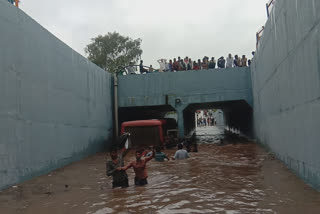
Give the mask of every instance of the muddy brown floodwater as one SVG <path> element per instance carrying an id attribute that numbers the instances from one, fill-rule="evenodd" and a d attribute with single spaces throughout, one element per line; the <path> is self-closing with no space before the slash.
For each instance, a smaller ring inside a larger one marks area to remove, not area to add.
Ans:
<path id="1" fill-rule="evenodd" d="M 43 176 L 38 177 L 19 185 L 0 192 L 0 214 L 21 213 L 33 214 L 37 213 L 68 214 L 73 213 L 96 214 L 119 213 L 231 213 L 320 213 L 320 194 L 305 184 L 293 174 L 281 163 L 257 144 L 256 143 L 241 144 L 220 146 L 207 144 L 199 145 L 199 153 L 191 153 L 191 158 L 185 161 L 172 161 L 161 163 L 153 161 L 148 163 L 149 184 L 144 187 L 134 187 L 133 182 L 134 175 L 132 169 L 128 170 L 130 188 L 111 189 L 111 178 L 105 176 L 105 164 L 106 154 L 98 154 Z M 134 158 L 134 154 L 130 152 L 126 159 L 126 164 Z M 172 157 L 174 150 L 164 151 Z"/>

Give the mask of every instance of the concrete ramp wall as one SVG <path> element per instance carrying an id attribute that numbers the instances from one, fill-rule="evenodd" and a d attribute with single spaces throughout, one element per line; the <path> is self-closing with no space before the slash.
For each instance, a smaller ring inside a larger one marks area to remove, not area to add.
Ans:
<path id="1" fill-rule="evenodd" d="M 110 139 L 112 132 L 111 76 L 63 43 L 24 13 L 7 2 L 0 0 L 0 7 L 0 189 L 44 173 L 82 158 L 98 151 L 104 146 L 104 140 Z"/>
<path id="2" fill-rule="evenodd" d="M 252 69 L 253 92 L 254 98 L 254 116 L 255 132 L 257 137 L 262 143 L 267 145 L 270 149 L 298 175 L 318 190 L 320 190 L 320 158 L 319 154 L 320 148 L 320 23 L 320 1 L 316 0 L 301 1 L 281 0 L 276 0 L 275 6 L 265 27 L 265 30 L 253 62 Z"/>

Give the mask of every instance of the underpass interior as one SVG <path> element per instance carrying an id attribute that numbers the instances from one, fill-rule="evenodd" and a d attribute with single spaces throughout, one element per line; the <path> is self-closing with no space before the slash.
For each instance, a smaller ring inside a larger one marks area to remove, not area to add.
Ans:
<path id="1" fill-rule="evenodd" d="M 253 137 L 252 124 L 252 108 L 246 101 L 242 100 L 238 100 L 236 101 L 213 102 L 209 103 L 196 103 L 188 105 L 183 111 L 183 117 L 184 135 L 187 136 L 195 130 L 196 126 L 196 111 L 200 109 L 219 109 L 224 118 L 224 125 L 230 128 L 235 129 L 240 131 L 240 133 L 248 137 Z M 119 130 L 123 122 L 130 121 L 139 120 L 158 119 L 165 118 L 171 113 L 170 117 L 177 119 L 179 123 L 179 118 L 176 118 L 176 110 L 170 105 L 162 105 L 160 106 L 131 107 L 119 108 Z"/>
<path id="2" fill-rule="evenodd" d="M 184 117 L 184 125 L 185 133 L 189 133 L 194 130 L 195 130 L 196 126 L 196 121 L 195 119 L 196 115 L 196 111 L 200 109 L 219 109 L 218 112 L 224 115 L 224 125 L 230 128 L 235 129 L 240 131 L 240 133 L 248 137 L 253 137 L 252 122 L 252 109 L 245 100 L 240 100 L 238 101 L 217 102 L 209 103 L 205 103 L 191 104 L 186 108 L 185 108 L 183 113 Z"/>

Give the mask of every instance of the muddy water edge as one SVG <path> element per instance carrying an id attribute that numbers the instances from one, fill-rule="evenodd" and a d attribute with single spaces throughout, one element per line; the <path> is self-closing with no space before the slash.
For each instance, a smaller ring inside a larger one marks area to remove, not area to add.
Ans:
<path id="1" fill-rule="evenodd" d="M 105 176 L 105 162 L 109 155 L 105 153 L 100 153 L 78 162 L 0 192 L 0 214 L 23 213 L 31 214 L 40 213 L 77 213 L 94 214 L 117 213 L 320 213 L 320 193 L 314 190 L 299 179 L 262 147 L 251 142 L 220 146 L 216 144 L 199 144 L 199 153 L 191 153 L 191 158 L 185 161 L 171 161 L 159 163 L 152 160 L 148 165 L 149 184 L 143 187 L 137 187 L 133 185 L 134 174 L 132 169 L 128 170 L 130 188 L 120 189 L 112 189 L 111 183 L 112 179 Z M 134 152 L 130 152 L 125 159 L 126 163 L 134 159 Z M 165 151 L 170 157 L 174 155 L 175 149 Z"/>

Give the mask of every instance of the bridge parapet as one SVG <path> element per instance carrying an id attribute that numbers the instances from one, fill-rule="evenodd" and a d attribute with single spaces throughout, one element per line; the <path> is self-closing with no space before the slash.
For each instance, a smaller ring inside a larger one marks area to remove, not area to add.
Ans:
<path id="1" fill-rule="evenodd" d="M 170 105 L 177 109 L 180 106 L 186 106 L 193 103 L 201 103 L 216 102 L 238 100 L 244 100 L 252 107 L 252 92 L 250 68 L 246 67 L 240 68 L 221 69 L 171 72 L 159 73 L 154 73 L 139 75 L 131 75 L 119 76 L 119 107 L 157 106 L 162 105 Z"/>
<path id="2" fill-rule="evenodd" d="M 118 104 L 119 108 L 138 107 L 171 106 L 177 111 L 179 132 L 180 136 L 184 137 L 184 123 L 183 112 L 190 104 L 214 103 L 218 103 L 232 101 L 246 101 L 252 108 L 252 89 L 250 68 L 246 67 L 238 68 L 221 69 L 199 70 L 145 74 L 139 75 L 131 75 L 119 76 L 118 81 Z"/>

